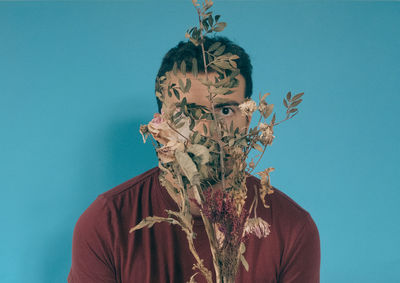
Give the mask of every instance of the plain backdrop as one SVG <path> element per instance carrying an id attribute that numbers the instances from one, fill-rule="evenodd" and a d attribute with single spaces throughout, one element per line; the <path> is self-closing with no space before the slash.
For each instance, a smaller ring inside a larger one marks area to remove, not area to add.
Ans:
<path id="1" fill-rule="evenodd" d="M 147 123 L 157 109 L 154 94 L 154 80 L 163 55 L 180 40 L 184 40 L 185 31 L 197 22 L 191 1 L 0 1 L 0 183 L 1 189 L 0 282 L 42 283 L 65 282 L 70 268 L 72 235 L 76 220 L 98 195 L 158 164 L 151 143 L 143 144 L 138 125 Z M 399 135 L 400 83 L 400 2 L 368 1 L 215 1 L 214 10 L 229 24 L 223 33 L 245 48 L 251 56 L 254 67 L 254 99 L 261 93 L 271 92 L 268 102 L 275 104 L 278 118 L 284 118 L 283 97 L 288 91 L 305 93 L 299 114 L 293 119 L 276 127 L 276 138 L 257 169 L 276 167 L 271 176 L 272 184 L 287 194 L 311 213 L 319 229 L 321 241 L 321 283 L 380 282 L 400 282 L 399 206 L 400 196 Z"/>

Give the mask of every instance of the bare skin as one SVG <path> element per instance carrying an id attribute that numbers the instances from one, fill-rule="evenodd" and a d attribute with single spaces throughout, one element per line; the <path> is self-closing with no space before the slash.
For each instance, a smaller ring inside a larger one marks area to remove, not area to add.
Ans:
<path id="1" fill-rule="evenodd" d="M 236 78 L 240 81 L 238 87 L 230 89 L 233 93 L 226 95 L 218 95 L 214 98 L 216 102 L 220 99 L 225 99 L 224 103 L 214 103 L 215 112 L 217 116 L 222 118 L 228 126 L 233 121 L 234 128 L 238 127 L 239 129 L 248 128 L 252 117 L 248 118 L 242 114 L 238 106 L 245 101 L 245 81 L 242 75 L 238 75 Z M 190 73 L 187 73 L 185 77 L 191 79 L 191 87 L 189 93 L 181 94 L 181 98 L 186 97 L 188 103 L 194 103 L 198 105 L 204 106 L 211 110 L 211 104 L 208 98 L 209 94 L 206 86 L 204 85 Z M 170 97 L 166 94 L 163 107 L 170 107 L 179 101 L 175 96 Z M 193 130 L 198 132 L 204 135 L 203 124 L 208 125 L 209 121 L 204 120 L 199 122 Z M 200 215 L 200 209 L 196 204 L 191 202 L 190 210 L 193 215 Z M 178 83 L 178 78 L 185 80 L 185 78 L 182 74 L 178 73 L 178 77 L 173 77 L 173 82 Z M 223 185 L 219 183 L 212 186 L 215 189 L 221 189 Z M 172 183 L 174 183 L 171 175 L 167 175 L 166 178 Z M 206 78 L 205 74 L 198 74 L 198 78 Z M 212 80 L 216 73 L 207 74 Z M 176 201 L 180 201 L 179 197 L 170 195 Z"/>

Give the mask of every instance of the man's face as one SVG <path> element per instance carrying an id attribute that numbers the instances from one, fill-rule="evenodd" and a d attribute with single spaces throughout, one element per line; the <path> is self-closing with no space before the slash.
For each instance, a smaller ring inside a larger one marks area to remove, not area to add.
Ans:
<path id="1" fill-rule="evenodd" d="M 225 95 L 217 95 L 214 99 L 215 103 L 214 104 L 215 111 L 217 116 L 222 118 L 229 127 L 232 120 L 234 128 L 238 127 L 240 131 L 244 128 L 248 128 L 250 121 L 246 116 L 242 115 L 238 105 L 245 101 L 245 80 L 242 75 L 238 75 L 236 78 L 239 82 L 238 87 L 231 89 L 232 93 Z M 206 79 L 205 74 L 198 74 L 197 79 L 190 73 L 186 73 L 186 78 L 178 72 L 177 78 L 172 75 L 172 82 L 178 84 L 178 79 L 180 78 L 185 82 L 188 77 L 191 81 L 191 87 L 188 93 L 181 93 L 180 99 L 186 98 L 188 103 L 192 103 L 207 107 L 211 112 L 211 105 L 209 99 L 209 94 L 206 86 L 204 85 L 198 80 L 199 78 Z M 164 95 L 164 101 L 163 108 L 167 105 L 173 105 L 179 101 L 173 94 L 171 98 L 167 95 Z M 205 120 L 198 124 L 194 130 L 198 131 L 202 134 L 204 134 L 203 129 L 203 123 L 209 123 Z M 214 81 L 215 73 L 210 73 L 208 76 L 210 80 Z M 218 103 L 223 99 L 224 103 Z"/>

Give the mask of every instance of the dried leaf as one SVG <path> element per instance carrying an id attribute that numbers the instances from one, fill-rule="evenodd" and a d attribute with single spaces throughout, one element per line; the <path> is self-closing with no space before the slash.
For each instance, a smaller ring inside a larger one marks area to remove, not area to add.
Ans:
<path id="1" fill-rule="evenodd" d="M 262 152 L 263 150 L 263 148 L 258 144 L 253 144 L 253 148 L 254 148 L 259 151 Z"/>
<path id="2" fill-rule="evenodd" d="M 291 106 L 289 107 L 294 107 L 298 105 L 302 102 L 302 99 L 298 99 L 300 100 L 295 101 L 289 105 Z"/>
<path id="3" fill-rule="evenodd" d="M 303 91 L 302 93 L 296 94 L 293 98 L 292 100 L 295 101 L 301 97 L 304 93 Z"/>
<path id="4" fill-rule="evenodd" d="M 177 74 L 177 70 L 178 66 L 177 68 L 177 62 L 174 62 L 173 67 L 173 73 L 176 77 Z"/>
<path id="5" fill-rule="evenodd" d="M 203 165 L 204 165 L 209 162 L 210 158 L 210 154 L 208 148 L 202 145 L 198 144 L 193 144 L 186 150 L 191 153 L 192 153 L 196 156 L 200 157 L 201 161 L 200 164 Z"/>
<path id="6" fill-rule="evenodd" d="M 271 120 L 271 125 L 274 125 L 276 118 L 276 114 L 275 112 Z"/>
<path id="7" fill-rule="evenodd" d="M 289 102 L 291 98 L 291 92 L 289 91 L 286 96 L 286 98 Z"/>
<path id="8" fill-rule="evenodd" d="M 193 74 L 195 78 L 197 78 L 198 72 L 198 65 L 197 60 L 198 59 L 194 58 L 192 60 L 192 74 Z"/>
<path id="9" fill-rule="evenodd" d="M 214 43 L 209 47 L 208 52 L 211 52 L 217 49 L 221 44 L 221 42 L 216 42 Z"/>
<path id="10" fill-rule="evenodd" d="M 174 88 L 173 89 L 174 94 L 179 101 L 180 99 L 180 95 L 178 90 Z"/>
<path id="11" fill-rule="evenodd" d="M 287 109 L 288 107 L 288 105 L 286 100 L 284 97 L 283 102 L 284 105 Z"/>
<path id="12" fill-rule="evenodd" d="M 260 100 L 260 102 L 265 100 L 265 98 L 269 95 L 271 94 L 269 93 L 265 93 L 267 94 L 264 94 Z"/>
<path id="13" fill-rule="evenodd" d="M 179 224 L 176 220 L 172 218 L 168 218 L 155 216 L 149 216 L 144 219 L 138 224 L 132 228 L 130 229 L 129 233 L 131 233 L 137 230 L 141 229 L 145 227 L 151 228 L 154 224 L 164 222 L 168 222 L 172 224 Z"/>
<path id="14" fill-rule="evenodd" d="M 190 283 L 196 283 L 195 278 L 194 280 L 195 276 L 199 273 L 197 272 L 195 273 L 191 276 L 189 281 L 187 282 Z"/>
<path id="15" fill-rule="evenodd" d="M 186 64 L 184 60 L 181 62 L 180 69 L 181 72 L 185 77 L 186 73 Z"/>
<path id="16" fill-rule="evenodd" d="M 250 270 L 249 269 L 249 265 L 247 261 L 246 260 L 242 254 L 240 257 L 241 262 L 243 265 L 246 271 Z"/>
<path id="17" fill-rule="evenodd" d="M 188 154 L 184 152 L 178 150 L 176 151 L 175 152 L 175 157 L 177 161 L 183 172 L 193 186 L 201 184 L 200 183 L 200 178 L 199 173 L 195 164 Z"/>
<path id="18" fill-rule="evenodd" d="M 208 131 L 206 126 L 204 123 L 203 125 L 203 131 L 206 136 Z"/>
<path id="19" fill-rule="evenodd" d="M 215 33 L 216 32 L 220 32 L 224 30 L 227 25 L 225 22 L 218 22 L 217 26 L 214 28 Z"/>
<path id="20" fill-rule="evenodd" d="M 214 53 L 215 56 L 219 56 L 220 55 L 224 52 L 226 47 L 224 46 L 226 45 L 221 45 Z"/>
<path id="21" fill-rule="evenodd" d="M 230 91 L 230 89 L 228 88 L 216 88 L 213 92 L 213 93 L 218 94 L 224 94 Z"/>
<path id="22" fill-rule="evenodd" d="M 225 72 L 223 71 L 219 68 L 219 67 L 214 64 L 212 64 L 209 66 L 217 72 L 217 73 L 221 73 L 221 74 Z"/>
<path id="23" fill-rule="evenodd" d="M 273 110 L 274 106 L 274 104 L 268 104 L 263 114 L 263 116 L 265 119 L 269 117 Z"/>
<path id="24" fill-rule="evenodd" d="M 185 93 L 189 92 L 189 91 L 191 87 L 191 80 L 187 78 L 186 81 L 185 92 L 184 90 Z"/>
<path id="25" fill-rule="evenodd" d="M 179 78 L 178 82 L 179 84 L 180 89 L 183 91 L 185 90 L 185 87 L 183 81 Z"/>
<path id="26" fill-rule="evenodd" d="M 235 61 L 229 60 L 229 64 L 234 68 L 237 68 L 237 63 Z"/>

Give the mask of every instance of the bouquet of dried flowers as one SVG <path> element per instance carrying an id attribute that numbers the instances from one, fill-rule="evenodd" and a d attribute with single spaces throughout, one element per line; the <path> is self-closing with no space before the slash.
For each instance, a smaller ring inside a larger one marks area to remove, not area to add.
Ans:
<path id="1" fill-rule="evenodd" d="M 258 104 L 249 98 L 238 107 L 245 117 L 250 118 L 257 110 L 261 115 L 256 126 L 249 129 L 236 127 L 232 121 L 229 125 L 216 114 L 215 104 L 226 101 L 220 96 L 227 97 L 232 93 L 231 89 L 238 86 L 237 77 L 240 73 L 236 61 L 239 57 L 230 53 L 224 53 L 225 47 L 218 41 L 205 50 L 204 43 L 205 36 L 213 32 L 221 32 L 227 24 L 219 21 L 220 15 L 213 15 L 210 9 L 214 3 L 210 0 L 200 3 L 196 0 L 192 0 L 199 20 L 199 26 L 187 30 L 186 37 L 197 46 L 201 46 L 205 75 L 199 76 L 198 63 L 194 57 L 191 69 L 187 73 L 185 60 L 174 64 L 173 69 L 157 79 L 156 88 L 156 95 L 164 103 L 162 114 L 157 113 L 149 123 L 140 127 L 144 142 L 150 134 L 157 142 L 155 145 L 161 171 L 159 178 L 161 183 L 178 205 L 179 211 L 167 210 L 168 217 L 152 216 L 147 217 L 129 231 L 130 232 L 162 222 L 179 225 L 186 234 L 189 248 L 196 261 L 194 268 L 197 272 L 191 277 L 190 282 L 195 282 L 195 276 L 200 272 L 209 283 L 213 282 L 212 272 L 205 267 L 195 248 L 195 235 L 193 229 L 193 213 L 200 214 L 207 234 L 213 259 L 213 264 L 217 283 L 234 283 L 240 262 L 248 271 L 248 264 L 244 256 L 245 248 L 245 239 L 250 233 L 260 238 L 266 237 L 270 232 L 270 225 L 264 220 L 256 215 L 256 208 L 259 198 L 264 206 L 268 207 L 266 203 L 266 195 L 274 193 L 270 181 L 270 174 L 275 168 L 269 168 L 257 173 L 261 180 L 261 186 L 248 211 L 244 206 L 247 195 L 246 178 L 253 172 L 263 155 L 267 146 L 272 144 L 274 137 L 274 126 L 295 116 L 298 112 L 297 106 L 301 103 L 303 92 L 292 96 L 290 91 L 282 101 L 287 109 L 285 119 L 276 123 L 276 114 L 268 121 L 273 111 L 273 105 L 266 102 L 268 94 L 260 95 Z M 188 93 L 194 78 L 207 88 L 211 109 L 188 102 L 182 94 Z M 261 152 L 253 158 L 247 163 L 249 152 L 254 149 Z M 166 103 L 167 96 L 176 98 L 176 103 Z M 216 76 L 211 79 L 209 68 Z"/>

